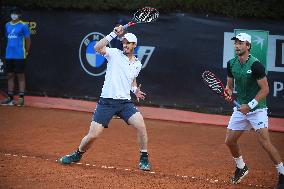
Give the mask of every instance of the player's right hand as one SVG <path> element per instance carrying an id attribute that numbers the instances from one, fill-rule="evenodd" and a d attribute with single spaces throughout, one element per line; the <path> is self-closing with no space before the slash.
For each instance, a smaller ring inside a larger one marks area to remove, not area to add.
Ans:
<path id="1" fill-rule="evenodd" d="M 226 87 L 224 91 L 224 96 L 226 101 L 231 102 L 233 100 L 232 97 L 232 90 L 230 88 Z"/>

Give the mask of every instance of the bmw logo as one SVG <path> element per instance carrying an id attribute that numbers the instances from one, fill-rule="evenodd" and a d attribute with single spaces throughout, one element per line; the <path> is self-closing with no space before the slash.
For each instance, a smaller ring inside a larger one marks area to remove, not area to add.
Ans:
<path id="1" fill-rule="evenodd" d="M 95 51 L 94 47 L 96 43 L 100 40 L 105 37 L 104 35 L 98 32 L 94 32 L 90 33 L 86 36 L 84 38 L 81 42 L 79 50 L 79 59 L 82 67 L 87 74 L 94 76 L 99 76 L 104 74 L 106 70 L 107 60 L 101 55 Z"/>

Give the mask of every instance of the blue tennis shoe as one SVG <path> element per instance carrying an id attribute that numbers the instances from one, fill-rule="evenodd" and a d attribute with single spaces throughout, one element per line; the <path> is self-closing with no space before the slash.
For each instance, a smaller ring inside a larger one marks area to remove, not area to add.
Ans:
<path id="1" fill-rule="evenodd" d="M 139 169 L 145 171 L 150 171 L 151 167 L 151 163 L 150 165 L 148 158 L 148 153 L 141 153 L 139 165 Z"/>
<path id="2" fill-rule="evenodd" d="M 79 162 L 81 160 L 82 156 L 83 153 L 78 150 L 69 155 L 66 155 L 60 158 L 59 161 L 61 164 L 69 164 Z"/>

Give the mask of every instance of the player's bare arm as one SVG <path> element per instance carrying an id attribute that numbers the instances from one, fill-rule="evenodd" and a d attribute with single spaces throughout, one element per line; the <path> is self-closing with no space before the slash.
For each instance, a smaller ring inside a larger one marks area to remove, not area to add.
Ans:
<path id="1" fill-rule="evenodd" d="M 106 38 L 101 39 L 97 44 L 96 42 L 96 45 L 94 47 L 96 51 L 102 55 L 105 55 L 106 53 L 106 47 L 109 42 Z"/>
<path id="2" fill-rule="evenodd" d="M 260 88 L 259 92 L 258 92 L 253 100 L 248 104 L 243 104 L 240 109 L 241 112 L 245 114 L 246 114 L 252 109 L 249 104 L 254 100 L 256 100 L 256 102 L 258 102 L 266 97 L 269 93 L 269 88 L 268 84 L 267 77 L 265 77 L 259 80 L 257 80 L 257 82 Z"/>
<path id="3" fill-rule="evenodd" d="M 224 98 L 228 101 L 230 101 L 233 99 L 231 98 L 233 91 L 233 87 L 234 81 L 233 83 L 233 78 L 229 77 L 227 77 L 227 83 L 225 89 L 226 98 Z"/>
<path id="4" fill-rule="evenodd" d="M 267 77 L 265 77 L 259 80 L 257 80 L 258 86 L 259 84 L 260 89 L 255 98 L 255 100 L 259 102 L 261 100 L 265 98 L 269 93 L 269 87 L 267 79 Z"/>
<path id="5" fill-rule="evenodd" d="M 104 38 L 99 41 L 94 47 L 96 51 L 102 55 L 105 55 L 106 53 L 106 47 L 112 39 L 116 37 L 118 35 L 122 35 L 124 31 L 123 26 L 121 25 L 119 26 L 114 28 L 114 30 L 108 35 Z"/>

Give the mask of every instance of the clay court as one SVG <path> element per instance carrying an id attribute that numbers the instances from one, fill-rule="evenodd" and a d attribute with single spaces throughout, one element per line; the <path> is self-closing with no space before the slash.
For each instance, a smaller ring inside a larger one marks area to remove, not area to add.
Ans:
<path id="1" fill-rule="evenodd" d="M 60 164 L 56 161 L 60 156 L 68 154 L 76 149 L 81 139 L 88 130 L 92 114 L 88 112 L 46 108 L 29 106 L 21 108 L 0 106 L 0 135 L 1 139 L 0 152 L 0 188 L 136 188 L 247 188 L 274 188 L 278 178 L 273 164 L 262 148 L 258 144 L 253 132 L 245 133 L 240 141 L 245 159 L 250 168 L 250 174 L 238 185 L 231 185 L 229 179 L 235 169 L 233 160 L 224 142 L 226 127 L 218 126 L 146 119 L 149 136 L 149 150 L 152 167 L 151 173 L 138 170 L 138 147 L 135 130 L 119 119 L 113 119 L 110 125 L 96 142 L 92 149 L 87 152 L 79 164 L 74 164 L 66 166 Z M 284 158 L 284 132 L 271 132 L 271 139 L 279 151 Z"/>

